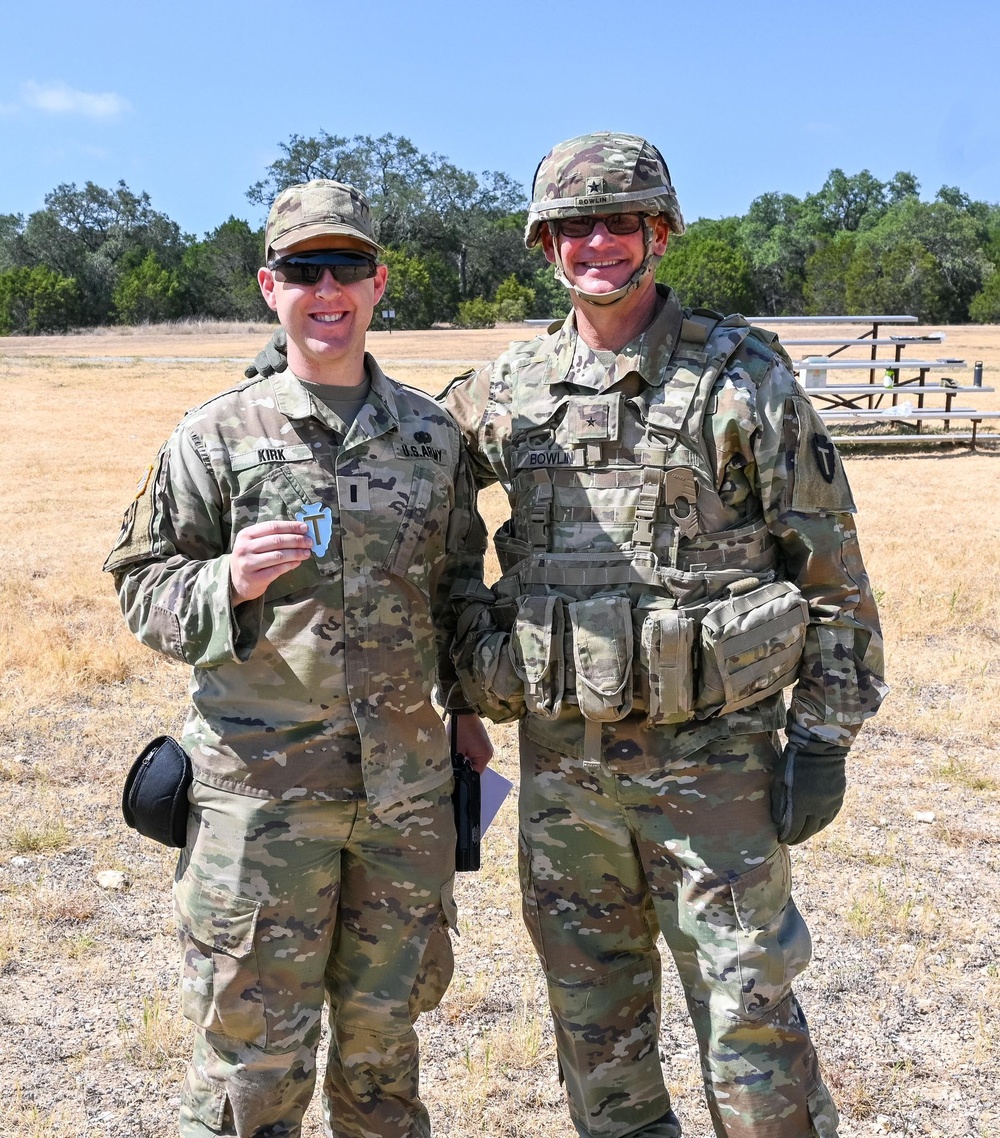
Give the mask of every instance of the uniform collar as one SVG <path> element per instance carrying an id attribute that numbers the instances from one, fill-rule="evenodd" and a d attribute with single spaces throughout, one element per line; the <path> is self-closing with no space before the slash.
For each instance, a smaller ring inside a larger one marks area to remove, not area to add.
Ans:
<path id="1" fill-rule="evenodd" d="M 657 292 L 664 302 L 651 324 L 637 337 L 622 348 L 609 370 L 577 333 L 574 311 L 569 314 L 557 335 L 553 356 L 552 382 L 564 382 L 603 391 L 634 371 L 648 384 L 656 387 L 663 383 L 665 370 L 677 342 L 683 318 L 683 314 L 675 293 L 668 287 L 656 284 Z"/>
<path id="2" fill-rule="evenodd" d="M 364 362 L 371 384 L 368 400 L 358 413 L 355 424 L 365 438 L 373 438 L 398 429 L 398 413 L 392 381 L 387 378 L 372 355 L 365 353 Z M 288 419 L 301 421 L 310 418 L 316 419 L 329 429 L 338 432 L 343 432 L 343 424 L 333 411 L 321 402 L 312 398 L 308 390 L 287 367 L 284 371 L 274 373 L 270 379 L 276 406 Z"/>

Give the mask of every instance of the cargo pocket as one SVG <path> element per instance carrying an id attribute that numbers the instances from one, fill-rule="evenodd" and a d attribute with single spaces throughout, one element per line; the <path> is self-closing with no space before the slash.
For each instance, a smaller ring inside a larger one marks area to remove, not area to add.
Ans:
<path id="1" fill-rule="evenodd" d="M 104 572 L 120 573 L 135 563 L 144 561 L 159 552 L 160 539 L 154 535 L 153 528 L 155 509 L 153 499 L 155 489 L 160 480 L 165 451 L 165 447 L 160 451 L 154 464 L 147 467 L 136 486 L 134 499 L 126 509 L 114 548 L 105 561 L 103 567 Z"/>
<path id="2" fill-rule="evenodd" d="M 808 930 L 791 897 L 790 859 L 787 847 L 781 845 L 773 855 L 760 865 L 735 880 L 731 885 L 732 899 L 737 922 L 737 948 L 743 1011 L 751 1019 L 760 1019 L 773 1012 L 789 994 L 791 982 L 807 965 L 811 956 L 811 942 Z"/>
<path id="3" fill-rule="evenodd" d="M 408 1003 L 411 1020 L 438 1007 L 451 981 L 454 971 L 454 954 L 449 929 L 458 933 L 457 908 L 454 899 L 454 874 L 441 889 L 441 910 L 435 923 L 430 930 L 426 947 L 418 969 Z"/>
<path id="4" fill-rule="evenodd" d="M 518 867 L 519 881 L 522 897 L 522 913 L 525 926 L 543 968 L 547 972 L 548 968 L 539 916 L 539 902 L 536 894 L 531 864 L 532 853 L 522 833 L 518 833 Z"/>
<path id="5" fill-rule="evenodd" d="M 188 1069 L 181 1097 L 182 1110 L 181 1115 L 182 1125 L 188 1115 L 204 1125 L 210 1132 L 221 1134 L 231 1112 L 226 1110 L 229 1104 L 226 1084 L 210 1078 L 192 1064 Z"/>
<path id="6" fill-rule="evenodd" d="M 527 711 L 545 719 L 556 719 L 561 712 L 565 679 L 563 648 L 564 616 L 562 599 L 556 596 L 524 596 L 520 602 L 511 640 L 511 650 L 514 668 L 524 683 L 524 698 Z"/>
<path id="7" fill-rule="evenodd" d="M 567 606 L 572 630 L 576 694 L 581 713 L 587 719 L 598 722 L 612 722 L 620 720 L 631 712 L 633 699 L 631 687 L 633 643 L 630 600 L 624 596 L 600 596 L 590 600 L 573 602 Z"/>
<path id="8" fill-rule="evenodd" d="M 808 605 L 798 588 L 790 582 L 780 581 L 755 588 L 746 593 L 731 597 L 713 606 L 702 621 L 700 643 L 701 676 L 695 713 L 701 718 L 733 712 L 762 700 L 796 681 L 803 650 L 808 617 Z"/>
<path id="9" fill-rule="evenodd" d="M 647 611 L 641 624 L 639 652 L 639 671 L 647 707 L 646 726 L 656 726 L 685 722 L 694 716 L 693 653 L 695 622 L 678 609 Z"/>
<path id="10" fill-rule="evenodd" d="M 822 1084 L 807 1096 L 807 1107 L 813 1132 L 819 1138 L 838 1138 L 839 1115 L 830 1095 L 825 1086 Z"/>
<path id="11" fill-rule="evenodd" d="M 182 878 L 175 887 L 175 908 L 183 955 L 181 979 L 181 1010 L 184 1017 L 201 1028 L 233 1040 L 265 1046 L 267 1033 L 258 963 L 255 950 L 255 934 L 260 905 L 255 902 L 218 889 L 208 888 Z"/>

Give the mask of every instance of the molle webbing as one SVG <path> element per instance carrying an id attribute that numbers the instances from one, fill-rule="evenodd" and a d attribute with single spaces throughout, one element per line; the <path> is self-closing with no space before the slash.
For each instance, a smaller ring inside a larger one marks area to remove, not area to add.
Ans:
<path id="1" fill-rule="evenodd" d="M 547 470 L 542 469 L 534 470 L 535 492 L 531 511 L 529 540 L 534 551 L 543 552 L 548 550 L 550 541 L 550 523 L 553 500 L 553 486 Z"/>
<path id="2" fill-rule="evenodd" d="M 726 642 L 726 650 L 728 655 L 737 656 L 744 652 L 752 650 L 760 647 L 760 633 L 755 629 L 741 635 L 728 638 Z M 770 622 L 768 626 L 768 635 L 777 636 L 802 624 L 801 616 L 796 610 L 791 610 L 782 617 Z M 779 661 L 771 660 L 771 667 L 775 666 Z"/>
<path id="3" fill-rule="evenodd" d="M 634 524 L 632 540 L 633 547 L 638 550 L 651 550 L 654 539 L 654 526 L 663 483 L 664 471 L 658 468 L 643 467 L 643 483 L 634 513 Z"/>
<path id="4" fill-rule="evenodd" d="M 691 540 L 700 537 L 696 476 L 689 470 L 672 469 L 670 460 L 681 437 L 700 454 L 704 449 L 701 437 L 709 396 L 721 369 L 745 337 L 748 329 L 727 326 L 717 315 L 697 311 L 682 320 L 679 337 L 660 385 L 645 388 L 648 401 L 643 419 L 661 434 L 649 436 L 635 448 L 634 465 L 616 468 L 600 465 L 603 455 L 601 444 L 581 438 L 586 465 L 534 467 L 534 493 L 521 509 L 521 534 L 536 555 L 553 549 L 553 523 L 562 521 L 586 524 L 605 516 L 581 503 L 580 495 L 614 489 L 639 489 L 635 506 L 622 514 L 622 524 L 632 524 L 631 540 L 621 542 L 636 550 L 651 551 L 664 527 L 672 530 L 671 559 L 675 565 L 685 556 L 681 551 L 681 536 Z M 552 385 L 555 336 L 514 377 L 518 383 Z M 733 558 L 714 552 L 698 562 L 707 566 L 724 564 Z M 715 333 L 723 325 L 721 336 Z"/>
<path id="5" fill-rule="evenodd" d="M 636 510 L 631 546 L 638 550 L 651 550 L 655 539 L 654 528 L 666 481 L 664 469 L 670 448 L 663 447 L 662 464 L 643 465 L 643 483 Z M 718 320 L 713 317 L 692 315 L 682 321 L 679 339 L 674 352 L 677 362 L 671 364 L 664 379 L 664 387 L 669 385 L 678 367 L 685 366 L 686 359 L 697 359 L 702 357 L 701 349 L 707 342 Z M 708 398 L 718 368 L 710 367 L 704 370 L 695 389 L 692 401 L 700 428 Z M 693 495 L 690 502 L 691 522 L 681 527 L 691 536 L 696 532 L 697 522 L 696 505 Z M 672 560 L 676 563 L 679 544 L 679 531 L 675 528 L 672 550 Z M 679 520 L 671 513 L 671 524 Z M 653 456 L 647 453 L 644 457 L 648 460 Z"/>
<path id="6" fill-rule="evenodd" d="M 573 489 L 583 492 L 592 489 L 601 490 L 632 489 L 641 485 L 643 481 L 643 467 L 637 465 L 618 468 L 610 467 L 596 469 L 588 468 L 570 470 L 555 468 L 537 468 L 539 472 L 545 471 L 554 486 Z"/>
<path id="7" fill-rule="evenodd" d="M 520 591 L 527 591 L 529 585 L 602 588 L 612 586 L 642 585 L 679 588 L 685 591 L 704 583 L 709 575 L 703 572 L 688 573 L 657 565 L 655 560 L 640 552 L 634 559 L 621 554 L 602 555 L 588 552 L 572 554 L 549 554 L 530 558 L 520 564 L 511 576 L 516 577 Z M 714 590 L 748 578 L 747 569 L 735 567 L 711 572 L 710 581 Z"/>

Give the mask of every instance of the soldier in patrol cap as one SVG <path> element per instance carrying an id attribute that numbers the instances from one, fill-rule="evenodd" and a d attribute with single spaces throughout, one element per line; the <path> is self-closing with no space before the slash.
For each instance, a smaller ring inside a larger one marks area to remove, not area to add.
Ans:
<path id="1" fill-rule="evenodd" d="M 180 1135 L 296 1136 L 313 1089 L 323 1001 L 329 1003 L 330 1051 L 322 1092 L 331 1134 L 348 1138 L 428 1136 L 428 1114 L 419 1097 L 415 1016 L 438 1003 L 450 978 L 455 836 L 449 746 L 431 691 L 453 713 L 468 708 L 451 661 L 454 583 L 480 574 L 485 535 L 457 425 L 439 403 L 386 377 L 365 347 L 366 330 L 387 283 L 366 200 L 356 189 L 332 180 L 288 187 L 275 201 L 265 226 L 266 264 L 257 275 L 262 294 L 287 333 L 287 371 L 250 379 L 188 413 L 145 474 L 108 561 L 129 626 L 143 643 L 193 667 L 192 702 L 182 739 L 194 766 L 187 845 L 177 867 L 173 897 L 182 949 L 181 1009 L 199 1029 L 182 1096 Z M 477 716 L 465 716 L 461 744 L 480 768 L 489 760 L 490 746 Z"/>
<path id="2" fill-rule="evenodd" d="M 677 1138 L 681 1131 L 664 1084 L 658 1052 L 662 932 L 678 971 L 697 1036 L 709 1109 L 719 1138 L 832 1138 L 839 1124 L 791 984 L 810 959 L 810 936 L 791 896 L 789 848 L 830 824 L 843 802 L 847 749 L 885 694 L 879 621 L 852 521 L 855 507 L 840 458 L 773 335 L 735 316 L 682 308 L 672 290 L 655 284 L 654 267 L 684 224 L 666 164 L 656 147 L 636 136 L 597 131 L 559 144 L 542 160 L 534 181 L 525 244 L 540 245 L 573 299 L 571 315 L 534 341 L 513 344 L 493 365 L 457 378 L 441 398 L 462 428 L 480 487 L 499 480 L 508 492 L 512 516 L 494 537 L 503 575 L 491 590 L 475 579 L 454 584 L 462 606 L 454 655 L 469 702 L 497 721 L 520 719 L 520 864 L 524 916 L 546 977 L 560 1065 L 576 1130 L 593 1138 Z"/>

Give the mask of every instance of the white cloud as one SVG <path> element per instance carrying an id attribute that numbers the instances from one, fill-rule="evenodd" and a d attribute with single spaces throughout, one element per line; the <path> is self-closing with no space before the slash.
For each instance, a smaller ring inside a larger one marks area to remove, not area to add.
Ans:
<path id="1" fill-rule="evenodd" d="M 63 82 L 39 83 L 32 80 L 21 85 L 19 102 L 22 106 L 52 114 L 80 115 L 97 119 L 113 118 L 129 110 L 131 106 L 125 98 L 113 92 L 101 93 L 84 92 L 72 88 Z"/>

